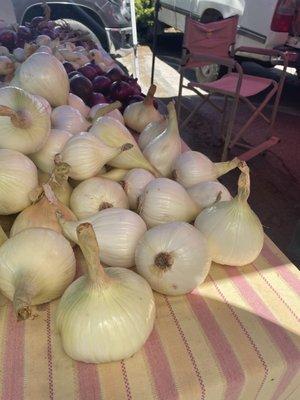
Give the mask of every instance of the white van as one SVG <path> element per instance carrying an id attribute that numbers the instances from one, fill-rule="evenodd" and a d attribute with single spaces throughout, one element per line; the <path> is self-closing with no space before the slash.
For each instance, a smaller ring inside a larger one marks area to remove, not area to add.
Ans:
<path id="1" fill-rule="evenodd" d="M 158 16 L 159 21 L 184 32 L 185 18 L 188 14 L 204 22 L 210 22 L 236 15 L 240 15 L 239 22 L 238 33 L 236 43 L 236 48 L 242 46 L 248 46 L 265 48 L 287 50 L 291 53 L 290 61 L 290 65 L 295 67 L 300 76 L 300 0 L 160 0 L 160 10 Z M 196 71 L 197 77 L 199 81 L 208 81 L 216 79 L 218 72 L 218 66 L 212 65 L 201 68 Z M 254 59 L 259 62 L 276 64 L 276 59 L 271 60 L 267 57 L 259 55 L 249 54 L 242 54 L 249 59 Z"/>

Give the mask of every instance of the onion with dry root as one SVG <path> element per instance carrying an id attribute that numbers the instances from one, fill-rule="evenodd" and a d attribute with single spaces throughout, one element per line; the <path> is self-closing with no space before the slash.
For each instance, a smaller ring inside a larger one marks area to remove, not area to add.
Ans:
<path id="1" fill-rule="evenodd" d="M 86 274 L 71 284 L 64 294 L 59 304 L 56 319 L 56 327 L 61 337 L 63 348 L 68 355 L 75 360 L 90 363 L 100 363 L 118 361 L 130 357 L 142 347 L 152 331 L 155 317 L 155 305 L 152 290 L 144 279 L 132 271 L 120 268 L 103 268 L 100 263 L 101 255 L 92 226 L 85 222 L 77 227 L 77 240 L 85 258 L 87 270 Z"/>
<path id="2" fill-rule="evenodd" d="M 139 133 L 141 133 L 150 122 L 160 121 L 163 120 L 163 117 L 158 110 L 157 111 L 153 104 L 154 96 L 156 89 L 156 85 L 151 85 L 148 91 L 147 95 L 143 101 L 130 104 L 126 108 L 123 115 L 126 126 L 130 128 Z"/>
<path id="3" fill-rule="evenodd" d="M 0 89 L 0 129 L 1 133 L 0 138 L 0 147 L 2 148 L 20 151 L 24 154 L 29 154 L 37 151 L 42 148 L 48 137 L 50 130 L 50 118 L 43 104 L 33 96 L 21 89 L 12 86 L 8 86 Z"/>
<path id="4" fill-rule="evenodd" d="M 129 208 L 129 202 L 125 192 L 120 184 L 111 180 L 98 177 L 94 177 L 80 183 L 73 191 L 70 201 L 70 207 L 77 217 L 78 219 L 82 219 L 91 215 L 93 215 L 104 209 L 113 207 L 126 209 Z"/>
<path id="5" fill-rule="evenodd" d="M 9 299 L 13 301 L 13 305 L 17 318 L 23 320 L 29 318 L 32 314 L 32 306 L 42 304 L 53 300 L 62 295 L 65 290 L 74 278 L 76 264 L 74 254 L 69 242 L 60 234 L 51 229 L 41 228 L 31 228 L 23 231 L 11 238 L 6 240 L 0 247 L 0 291 Z"/>
<path id="6" fill-rule="evenodd" d="M 162 224 L 148 230 L 141 238 L 137 246 L 135 254 L 135 259 L 137 271 L 145 278 L 153 289 L 160 293 L 168 295 L 180 295 L 185 294 L 191 291 L 204 281 L 209 271 L 211 260 L 206 239 L 199 231 L 192 226 L 184 222 L 173 222 Z"/>

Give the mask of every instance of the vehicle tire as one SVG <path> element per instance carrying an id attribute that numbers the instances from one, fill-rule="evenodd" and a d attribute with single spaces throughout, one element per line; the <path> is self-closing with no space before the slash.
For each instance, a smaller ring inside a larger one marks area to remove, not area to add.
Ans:
<path id="1" fill-rule="evenodd" d="M 196 78 L 199 83 L 205 83 L 215 81 L 220 75 L 222 69 L 220 65 L 216 64 L 211 64 L 201 67 L 195 68 L 195 72 Z M 219 11 L 212 9 L 207 9 L 203 14 L 200 20 L 203 23 L 215 22 L 223 19 L 222 15 Z"/>

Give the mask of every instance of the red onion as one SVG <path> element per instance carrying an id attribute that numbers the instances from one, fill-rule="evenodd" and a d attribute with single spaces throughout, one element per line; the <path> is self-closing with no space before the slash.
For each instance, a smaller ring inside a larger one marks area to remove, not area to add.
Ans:
<path id="1" fill-rule="evenodd" d="M 132 87 L 126 82 L 122 81 L 115 81 L 117 82 L 113 82 L 110 88 L 110 95 L 114 100 L 125 101 L 129 96 L 133 95 L 134 92 Z"/>
<path id="2" fill-rule="evenodd" d="M 75 76 L 77 75 L 81 76 L 83 75 L 79 73 L 75 70 L 68 73 L 69 80 L 70 79 Z"/>
<path id="3" fill-rule="evenodd" d="M 92 91 L 93 87 L 91 82 L 87 77 L 77 74 L 70 79 L 70 92 L 74 94 L 81 98 L 81 99 L 87 103 L 92 95 Z"/>
<path id="4" fill-rule="evenodd" d="M 66 61 L 62 63 L 64 64 L 63 65 L 65 69 L 68 74 L 75 71 L 75 69 L 71 63 Z M 70 79 L 70 76 L 69 77 Z"/>
<path id="5" fill-rule="evenodd" d="M 15 32 L 11 30 L 2 30 L 0 34 L 0 44 L 6 47 L 11 51 L 14 50 L 16 44 L 17 38 L 17 36 Z"/>
<path id="6" fill-rule="evenodd" d="M 97 73 L 97 75 L 103 75 L 105 73 L 99 65 L 97 64 L 96 63 L 93 59 L 90 63 L 86 64 L 87 65 L 92 67 Z"/>
<path id="7" fill-rule="evenodd" d="M 86 64 L 79 68 L 78 67 L 78 72 L 79 72 L 86 77 L 91 81 L 97 76 L 97 73 L 95 69 L 89 64 Z"/>
<path id="8" fill-rule="evenodd" d="M 17 38 L 19 39 L 23 39 L 28 41 L 31 40 L 32 36 L 30 29 L 26 26 L 22 25 L 20 25 L 17 30 Z"/>
<path id="9" fill-rule="evenodd" d="M 125 75 L 124 74 L 119 68 L 113 67 L 106 73 L 106 75 L 112 82 L 117 81 L 123 79 Z"/>
<path id="10" fill-rule="evenodd" d="M 141 95 L 131 95 L 133 96 L 129 96 L 127 100 L 126 105 L 127 105 L 137 102 L 143 101 L 145 97 Z"/>
<path id="11" fill-rule="evenodd" d="M 96 92 L 100 92 L 104 94 L 106 94 L 109 92 L 111 84 L 112 84 L 111 80 L 105 76 L 101 75 L 95 77 L 92 82 L 93 86 L 93 90 Z"/>
<path id="12" fill-rule="evenodd" d="M 107 103 L 106 99 L 104 95 L 100 93 L 93 92 L 89 100 L 89 106 L 92 107 L 100 103 Z"/>
<path id="13" fill-rule="evenodd" d="M 127 77 L 126 81 L 133 89 L 134 95 L 140 95 L 142 91 L 140 86 L 137 82 L 137 78 L 133 78 L 132 76 L 128 77 Z"/>

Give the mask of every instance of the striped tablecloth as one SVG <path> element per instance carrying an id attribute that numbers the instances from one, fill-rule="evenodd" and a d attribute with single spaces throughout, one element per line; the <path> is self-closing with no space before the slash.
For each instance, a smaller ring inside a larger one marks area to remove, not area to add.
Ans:
<path id="1" fill-rule="evenodd" d="M 129 360 L 96 366 L 72 361 L 64 353 L 54 327 L 54 319 L 57 301 L 39 308 L 34 319 L 17 323 L 10 304 L 0 304 L 0 391 L 2 400 L 94 400 L 98 399 L 113 400 L 175 400 L 179 399 L 190 400 L 281 399 L 300 400 L 300 393 L 299 314 L 300 273 L 267 237 L 262 253 L 252 265 L 238 268 L 213 265 L 208 277 L 203 285 L 187 296 L 171 297 L 155 294 L 157 316 L 154 329 L 144 348 Z"/>

